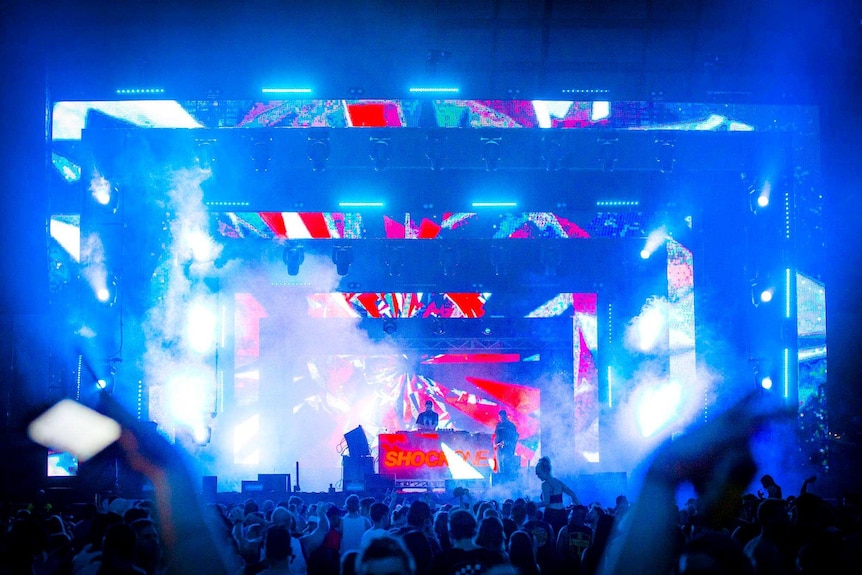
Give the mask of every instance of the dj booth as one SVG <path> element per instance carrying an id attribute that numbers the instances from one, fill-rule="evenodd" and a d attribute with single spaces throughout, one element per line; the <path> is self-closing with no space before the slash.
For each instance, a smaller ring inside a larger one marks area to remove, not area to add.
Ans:
<path id="1" fill-rule="evenodd" d="M 380 474 L 392 474 L 398 482 L 414 480 L 490 479 L 494 465 L 493 435 L 485 433 L 474 433 L 444 429 L 433 432 L 403 431 L 379 435 L 378 468 Z"/>

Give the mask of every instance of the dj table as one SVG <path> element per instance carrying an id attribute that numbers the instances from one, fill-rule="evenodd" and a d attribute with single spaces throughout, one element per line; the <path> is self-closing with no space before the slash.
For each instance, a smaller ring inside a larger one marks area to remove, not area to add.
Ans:
<path id="1" fill-rule="evenodd" d="M 378 435 L 379 457 L 378 461 L 379 473 L 395 475 L 396 480 L 409 480 L 426 479 L 433 480 L 490 478 L 494 464 L 494 452 L 491 434 L 449 430 L 444 429 L 433 432 L 419 432 L 401 431 L 394 433 Z"/>

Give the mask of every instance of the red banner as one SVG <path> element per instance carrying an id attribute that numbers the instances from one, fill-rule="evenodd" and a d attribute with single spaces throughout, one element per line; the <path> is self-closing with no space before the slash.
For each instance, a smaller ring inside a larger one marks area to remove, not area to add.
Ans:
<path id="1" fill-rule="evenodd" d="M 494 463 L 494 452 L 491 434 L 475 433 L 460 431 L 441 430 L 437 432 L 403 432 L 379 435 L 379 473 L 394 474 L 397 480 L 410 479 L 464 479 L 457 472 L 453 475 L 450 457 L 457 457 L 460 461 L 456 465 L 463 468 L 459 463 L 464 463 L 486 478 L 490 477 Z"/>

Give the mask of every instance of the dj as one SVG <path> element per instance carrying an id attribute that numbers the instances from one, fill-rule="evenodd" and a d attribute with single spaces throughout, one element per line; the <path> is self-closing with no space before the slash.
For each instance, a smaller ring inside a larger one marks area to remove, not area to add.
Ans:
<path id="1" fill-rule="evenodd" d="M 433 409 L 433 403 L 430 399 L 425 402 L 425 411 L 421 412 L 417 418 L 416 423 L 416 427 L 418 431 L 435 431 L 438 425 L 439 417 L 437 413 Z"/>

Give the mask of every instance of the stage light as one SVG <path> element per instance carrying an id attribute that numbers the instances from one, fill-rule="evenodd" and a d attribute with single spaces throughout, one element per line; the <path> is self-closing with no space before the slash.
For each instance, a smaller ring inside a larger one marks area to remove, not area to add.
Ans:
<path id="1" fill-rule="evenodd" d="M 316 136 L 310 136 L 308 139 L 308 158 L 312 165 L 313 172 L 321 172 L 325 171 L 330 152 L 330 145 L 328 135 L 326 133 Z"/>
<path id="2" fill-rule="evenodd" d="M 454 276 L 459 265 L 460 255 L 456 246 L 450 245 L 444 247 L 442 250 L 441 259 L 443 274 L 448 277 Z"/>
<path id="3" fill-rule="evenodd" d="M 301 245 L 291 245 L 286 247 L 283 253 L 283 261 L 287 267 L 288 276 L 297 276 L 301 266 L 304 261 L 304 247 Z"/>
<path id="4" fill-rule="evenodd" d="M 646 249 L 642 249 L 640 252 L 640 257 L 645 260 L 650 258 L 649 257 L 651 256 L 651 252 Z"/>
<path id="5" fill-rule="evenodd" d="M 446 137 L 441 130 L 431 130 L 426 135 L 426 157 L 431 161 L 431 169 L 435 171 L 442 169 L 443 161 L 445 158 L 445 150 L 444 148 Z"/>
<path id="6" fill-rule="evenodd" d="M 773 386 L 773 381 L 771 377 L 767 375 L 762 378 L 760 382 L 761 387 L 765 390 L 771 390 Z"/>
<path id="7" fill-rule="evenodd" d="M 540 250 L 540 261 L 544 269 L 545 276 L 551 277 L 556 276 L 558 271 L 559 266 L 562 260 L 561 248 L 552 241 L 554 240 L 549 240 L 542 243 Z"/>
<path id="8" fill-rule="evenodd" d="M 542 158 L 545 164 L 545 169 L 550 172 L 557 171 L 560 169 L 563 157 L 563 152 L 560 140 L 557 138 L 544 137 L 542 140 L 543 147 Z"/>
<path id="9" fill-rule="evenodd" d="M 617 160 L 616 139 L 599 139 L 599 164 L 604 172 L 614 172 Z"/>
<path id="10" fill-rule="evenodd" d="M 193 427 L 192 434 L 192 438 L 195 444 L 199 446 L 204 446 L 210 443 L 212 434 L 212 431 L 210 427 L 202 424 L 198 424 Z"/>
<path id="11" fill-rule="evenodd" d="M 455 87 L 410 87 L 408 92 L 415 94 L 456 94 L 459 92 L 459 88 Z"/>
<path id="12" fill-rule="evenodd" d="M 67 183 L 74 183 L 80 180 L 82 173 L 82 168 L 70 160 L 52 151 L 52 163 L 56 169 Z"/>
<path id="13" fill-rule="evenodd" d="M 312 88 L 298 87 L 275 87 L 273 88 L 263 88 L 261 93 L 268 94 L 312 94 Z"/>
<path id="14" fill-rule="evenodd" d="M 49 227 L 50 237 L 54 239 L 69 255 L 74 262 L 80 262 L 81 258 L 81 235 L 80 220 L 75 216 L 52 215 L 50 221 Z"/>
<path id="15" fill-rule="evenodd" d="M 404 251 L 402 246 L 398 246 L 388 249 L 386 256 L 386 264 L 390 276 L 395 277 L 399 277 L 402 271 L 404 262 Z"/>
<path id="16" fill-rule="evenodd" d="M 682 397 L 682 386 L 676 382 L 670 382 L 663 384 L 659 384 L 655 387 L 643 390 L 638 407 L 638 424 L 643 437 L 649 437 L 653 435 L 673 420 L 677 413 Z"/>
<path id="17" fill-rule="evenodd" d="M 211 171 L 216 162 L 215 147 L 215 140 L 198 140 L 196 146 L 196 154 L 195 161 L 198 168 L 204 171 Z"/>
<path id="18" fill-rule="evenodd" d="M 272 138 L 265 138 L 254 141 L 252 148 L 252 154 L 251 158 L 256 172 L 267 172 L 272 156 Z"/>
<path id="19" fill-rule="evenodd" d="M 116 303 L 118 283 L 116 277 L 112 276 L 109 279 L 106 274 L 101 285 L 96 286 L 94 291 L 96 299 L 100 302 L 108 306 L 112 306 Z"/>
<path id="20" fill-rule="evenodd" d="M 648 352 L 657 346 L 664 331 L 665 323 L 665 318 L 662 309 L 657 305 L 650 305 L 636 318 L 637 326 L 638 346 L 641 351 Z"/>
<path id="21" fill-rule="evenodd" d="M 642 259 L 647 259 L 661 247 L 666 242 L 669 236 L 666 226 L 661 226 L 648 234 L 644 247 L 639 254 Z"/>
<path id="22" fill-rule="evenodd" d="M 446 458 L 452 478 L 456 480 L 471 479 L 484 479 L 481 473 L 446 443 L 441 443 L 441 448 Z"/>
<path id="23" fill-rule="evenodd" d="M 117 211 L 117 201 L 118 191 L 116 187 L 112 185 L 110 181 L 100 174 L 96 172 L 90 182 L 89 190 L 94 201 L 100 206 L 113 213 Z"/>
<path id="24" fill-rule="evenodd" d="M 502 138 L 497 137 L 495 138 L 481 138 L 482 144 L 482 158 L 484 162 L 486 171 L 495 171 L 497 168 L 501 158 L 501 146 Z"/>
<path id="25" fill-rule="evenodd" d="M 759 295 L 760 301 L 764 303 L 768 303 L 772 301 L 774 293 L 774 287 L 769 287 L 769 288 L 762 290 Z"/>
<path id="26" fill-rule="evenodd" d="M 493 267 L 495 276 L 505 275 L 508 271 L 509 267 L 509 257 L 503 246 L 499 245 L 492 245 L 490 251 L 490 261 Z"/>
<path id="27" fill-rule="evenodd" d="M 220 251 L 219 247 L 208 233 L 201 229 L 193 229 L 185 230 L 184 228 L 182 236 L 184 244 L 190 249 L 194 261 L 200 263 L 214 262 Z"/>
<path id="28" fill-rule="evenodd" d="M 667 174 L 672 173 L 675 162 L 675 154 L 673 142 L 662 140 L 656 140 L 657 150 L 656 161 L 658 165 L 660 173 Z"/>
<path id="29" fill-rule="evenodd" d="M 348 246 L 338 246 L 333 248 L 332 255 L 332 261 L 336 266 L 336 271 L 339 276 L 346 276 L 349 271 L 349 267 L 353 260 L 352 249 Z"/>
<path id="30" fill-rule="evenodd" d="M 190 349 L 201 354 L 207 354 L 214 349 L 217 335 L 218 327 L 217 316 L 212 307 L 202 300 L 198 300 L 191 304 L 188 309 L 186 319 L 186 339 Z"/>
<path id="31" fill-rule="evenodd" d="M 162 88 L 133 88 L 129 89 L 117 89 L 115 94 L 122 95 L 157 95 L 162 94 L 166 91 Z"/>
<path id="32" fill-rule="evenodd" d="M 397 322 L 395 318 L 383 318 L 383 332 L 389 335 L 393 335 L 397 330 Z"/>
<path id="33" fill-rule="evenodd" d="M 387 138 L 380 138 L 370 137 L 370 151 L 369 155 L 373 163 L 375 171 L 379 172 L 385 170 L 389 163 L 390 159 L 390 140 Z"/>
<path id="34" fill-rule="evenodd" d="M 514 202 L 506 202 L 502 201 L 500 202 L 472 202 L 471 206 L 475 208 L 498 207 L 516 207 L 518 203 Z"/>

